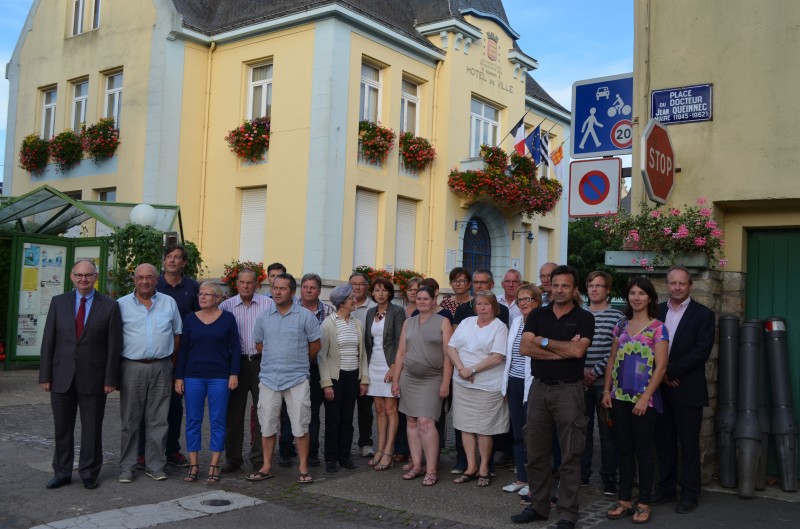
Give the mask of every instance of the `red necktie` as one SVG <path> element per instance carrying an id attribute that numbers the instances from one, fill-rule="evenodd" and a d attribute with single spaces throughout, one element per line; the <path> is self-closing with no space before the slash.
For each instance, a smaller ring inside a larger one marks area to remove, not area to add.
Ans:
<path id="1" fill-rule="evenodd" d="M 81 299 L 79 308 L 77 312 L 75 324 L 76 330 L 76 337 L 80 338 L 83 332 L 86 313 L 86 297 L 82 297 Z"/>

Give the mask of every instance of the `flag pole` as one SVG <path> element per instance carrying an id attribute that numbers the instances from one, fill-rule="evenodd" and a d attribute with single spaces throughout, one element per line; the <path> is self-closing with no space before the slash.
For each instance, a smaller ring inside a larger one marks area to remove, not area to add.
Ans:
<path id="1" fill-rule="evenodd" d="M 498 143 L 498 145 L 503 143 L 503 141 L 509 137 L 511 133 L 511 131 L 509 131 Z M 518 122 L 519 124 L 519 121 L 523 121 L 524 119 L 530 111 L 525 110 L 527 111 L 525 113 L 522 117 Z M 524 127 L 524 122 L 523 125 Z"/>

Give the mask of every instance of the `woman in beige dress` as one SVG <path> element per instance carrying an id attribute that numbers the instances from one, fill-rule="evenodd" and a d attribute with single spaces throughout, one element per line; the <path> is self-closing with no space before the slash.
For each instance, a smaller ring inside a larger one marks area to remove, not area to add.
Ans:
<path id="1" fill-rule="evenodd" d="M 452 333 L 452 327 L 446 318 L 434 313 L 435 292 L 430 287 L 420 287 L 416 299 L 419 314 L 406 320 L 403 326 L 394 367 L 392 393 L 400 399 L 399 410 L 407 415 L 407 435 L 411 452 L 412 466 L 402 477 L 408 481 L 423 475 L 422 462 L 424 453 L 426 463 L 425 476 L 422 483 L 425 487 L 434 485 L 438 482 L 439 436 L 435 422 L 439 415 L 443 399 L 449 395 L 449 381 L 452 374 L 452 365 L 447 358 L 446 347 Z"/>

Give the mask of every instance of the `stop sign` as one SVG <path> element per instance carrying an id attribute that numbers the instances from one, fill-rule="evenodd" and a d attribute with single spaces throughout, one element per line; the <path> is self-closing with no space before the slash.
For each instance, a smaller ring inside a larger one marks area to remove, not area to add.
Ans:
<path id="1" fill-rule="evenodd" d="M 648 197 L 653 201 L 662 204 L 666 203 L 673 188 L 674 183 L 675 161 L 674 151 L 666 128 L 658 120 L 650 119 L 642 135 L 641 150 L 641 169 Z"/>

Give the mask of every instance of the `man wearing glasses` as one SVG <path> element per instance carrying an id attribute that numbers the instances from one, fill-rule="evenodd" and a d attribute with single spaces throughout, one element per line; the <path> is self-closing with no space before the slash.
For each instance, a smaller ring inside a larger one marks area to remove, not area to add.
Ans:
<path id="1" fill-rule="evenodd" d="M 50 393 L 55 427 L 55 451 L 53 462 L 54 477 L 45 485 L 49 490 L 71 484 L 74 456 L 74 430 L 78 407 L 81 414 L 81 435 L 79 465 L 78 469 L 86 489 L 96 489 L 99 472 L 103 464 L 102 427 L 107 396 L 119 386 L 120 355 L 122 347 L 122 332 L 119 306 L 115 301 L 97 292 L 93 287 L 98 274 L 94 262 L 80 259 L 74 266 L 70 276 L 75 287 L 74 291 L 52 297 L 42 340 L 39 382 L 41 388 Z"/>
<path id="2" fill-rule="evenodd" d="M 474 292 L 489 290 L 491 291 L 494 287 L 493 275 L 490 269 L 480 268 L 473 273 L 473 279 L 472 283 Z M 461 304 L 458 308 L 454 316 L 454 327 L 461 323 L 465 319 L 472 316 L 476 316 L 474 308 L 474 299 L 470 299 L 469 302 Z M 507 327 L 509 324 L 509 310 L 506 306 L 501 304 L 499 318 Z"/>
<path id="3" fill-rule="evenodd" d="M 163 469 L 166 462 L 165 449 L 168 426 L 168 413 L 172 388 L 172 354 L 178 350 L 182 324 L 176 302 L 171 296 L 155 291 L 159 275 L 154 265 L 146 263 L 138 265 L 134 272 L 134 292 L 118 299 L 122 320 L 123 339 L 120 396 L 121 446 L 119 483 L 129 483 L 133 482 L 137 459 L 138 440 L 140 423 L 144 417 L 146 433 L 146 475 L 157 481 L 166 480 L 167 476 Z"/>

